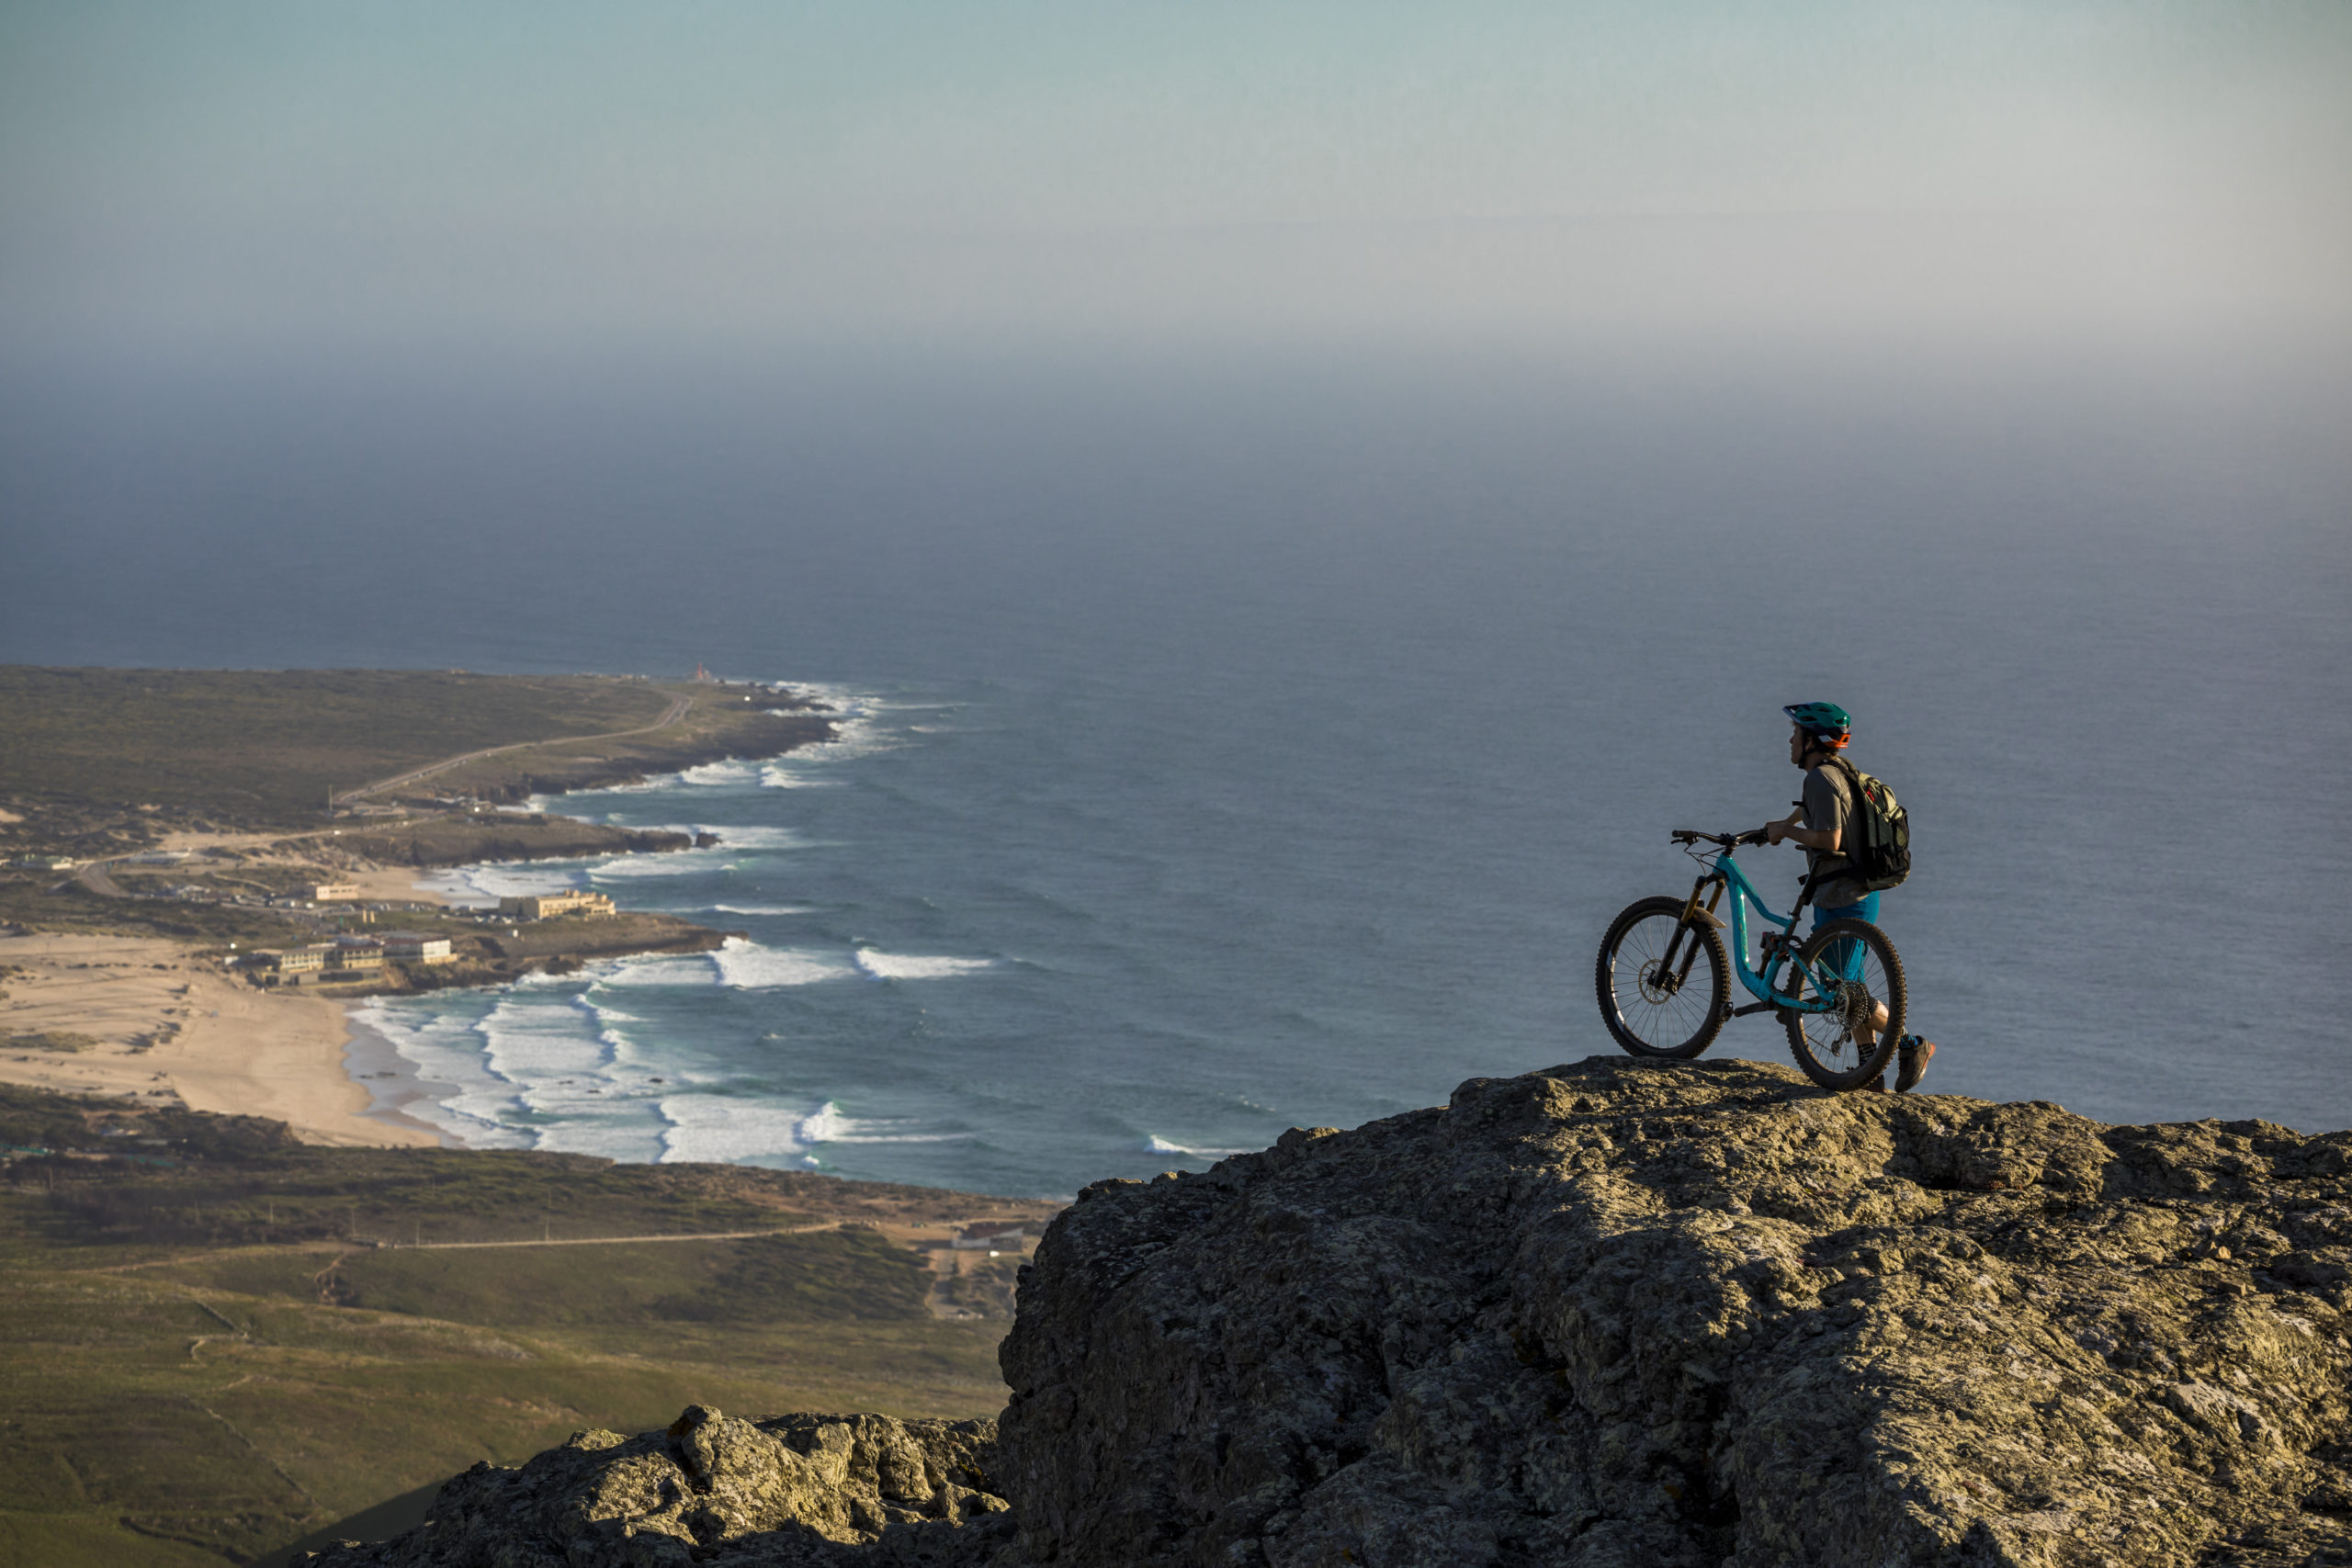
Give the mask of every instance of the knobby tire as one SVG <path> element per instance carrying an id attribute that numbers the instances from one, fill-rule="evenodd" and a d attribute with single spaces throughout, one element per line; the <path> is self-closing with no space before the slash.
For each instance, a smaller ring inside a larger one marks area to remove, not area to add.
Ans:
<path id="1" fill-rule="evenodd" d="M 1722 933 L 1713 925 L 1695 919 L 1678 950 L 1675 969 L 1688 977 L 1678 988 L 1660 987 L 1655 969 L 1680 921 L 1686 900 L 1668 896 L 1638 900 L 1618 915 L 1607 930 L 1596 964 L 1596 992 L 1605 1025 L 1619 1047 L 1636 1057 L 1688 1059 L 1701 1055 L 1721 1032 L 1727 1009 L 1729 965 Z"/>
<path id="2" fill-rule="evenodd" d="M 1807 1013 L 1783 1009 L 1781 1013 L 1797 1065 L 1816 1084 L 1836 1093 L 1861 1088 L 1883 1075 L 1897 1050 L 1905 1021 L 1906 995 L 1901 960 L 1881 929 L 1868 921 L 1848 919 L 1832 921 L 1812 933 L 1798 951 L 1809 969 L 1832 944 L 1849 941 L 1861 944 L 1860 982 L 1870 999 L 1885 1004 L 1889 1016 L 1871 1050 L 1865 1054 L 1851 1034 L 1849 1015 L 1836 1013 Z"/>

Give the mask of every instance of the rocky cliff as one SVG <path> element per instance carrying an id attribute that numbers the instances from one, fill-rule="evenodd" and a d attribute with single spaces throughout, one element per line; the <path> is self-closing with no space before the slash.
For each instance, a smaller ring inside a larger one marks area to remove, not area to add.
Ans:
<path id="1" fill-rule="evenodd" d="M 1307 1129 L 1204 1173 L 1091 1187 L 1046 1236 L 1001 1357 L 1012 1396 L 999 1430 L 847 1417 L 731 1423 L 694 1409 L 669 1434 L 580 1439 L 514 1472 L 476 1471 L 446 1488 L 435 1524 L 392 1543 L 324 1554 L 330 1564 L 901 1563 L 1430 1568 L 1494 1563 L 1577 1565 L 2302 1563 L 2352 1561 L 2352 1134 L 2309 1138 L 2261 1122 L 2109 1128 L 2043 1103 L 2000 1105 L 1950 1097 L 1825 1096 L 1787 1069 L 1735 1062 L 1660 1065 L 1603 1057 L 1540 1074 L 1464 1084 L 1448 1105 L 1342 1133 Z"/>

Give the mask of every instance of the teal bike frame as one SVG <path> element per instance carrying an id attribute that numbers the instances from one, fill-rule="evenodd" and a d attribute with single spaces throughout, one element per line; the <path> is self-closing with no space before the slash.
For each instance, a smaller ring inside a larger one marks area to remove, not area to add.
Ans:
<path id="1" fill-rule="evenodd" d="M 1677 931 L 1660 963 L 1660 969 L 1674 974 L 1678 984 L 1686 978 L 1700 948 L 1694 941 L 1687 956 L 1676 952 L 1685 931 L 1701 922 L 1722 930 L 1725 923 L 1716 912 L 1726 887 L 1734 893 L 1729 925 L 1734 966 L 1743 987 L 1758 1000 L 1753 1005 L 1730 1010 L 1730 1016 L 1781 1010 L 1803 1013 L 1825 1013 L 1837 1006 L 1838 973 L 1816 973 L 1805 967 L 1796 950 L 1794 927 L 1803 911 L 1804 897 L 1787 917 L 1773 913 L 1733 859 L 1733 848 L 1742 836 L 1692 834 L 1684 843 L 1705 838 L 1722 846 L 1710 865 L 1705 852 L 1687 851 L 1709 866 L 1694 885 Z M 1747 908 L 1751 903 L 1765 921 L 1781 928 L 1781 938 L 1761 975 L 1749 965 Z M 1769 981 L 1784 960 L 1791 966 L 1792 982 L 1812 981 L 1812 996 L 1804 998 L 1775 992 Z"/>

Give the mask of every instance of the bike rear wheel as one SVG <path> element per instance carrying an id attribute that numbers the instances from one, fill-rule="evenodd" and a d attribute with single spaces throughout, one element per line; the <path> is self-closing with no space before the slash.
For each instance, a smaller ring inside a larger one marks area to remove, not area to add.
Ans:
<path id="1" fill-rule="evenodd" d="M 1814 932 L 1797 951 L 1808 970 L 1827 977 L 1826 991 L 1792 975 L 1788 993 L 1807 1000 L 1818 996 L 1833 1003 L 1829 1010 L 1813 1013 L 1782 1009 L 1781 1016 L 1797 1064 L 1814 1082 L 1835 1092 L 1860 1088 L 1882 1075 L 1897 1048 L 1905 1022 L 1906 996 L 1900 958 L 1882 931 L 1871 922 L 1850 919 L 1832 921 Z M 1889 1015 L 1868 1048 L 1855 1036 L 1856 1025 L 1867 1022 L 1880 1004 Z"/>
<path id="2" fill-rule="evenodd" d="M 1642 1057 L 1691 1058 L 1704 1051 L 1723 1028 L 1727 1000 L 1728 964 L 1723 938 L 1713 925 L 1695 921 L 1678 944 L 1674 940 L 1686 903 L 1680 898 L 1659 897 L 1640 900 L 1621 912 L 1607 930 L 1598 958 L 1595 985 L 1602 1018 L 1612 1038 L 1628 1054 Z M 1663 966 L 1671 946 L 1672 968 Z"/>

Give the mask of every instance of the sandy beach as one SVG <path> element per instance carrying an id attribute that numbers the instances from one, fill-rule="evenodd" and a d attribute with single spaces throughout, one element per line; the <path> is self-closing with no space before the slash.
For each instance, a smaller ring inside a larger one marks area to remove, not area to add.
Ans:
<path id="1" fill-rule="evenodd" d="M 447 908 L 453 901 L 442 893 L 419 886 L 417 880 L 423 874 L 412 867 L 399 866 L 362 871 L 345 871 L 335 874 L 340 879 L 356 885 L 360 890 L 359 897 L 362 902 L 425 904 Z"/>
<path id="2" fill-rule="evenodd" d="M 436 1145 L 434 1132 L 398 1115 L 368 1115 L 371 1095 L 346 1073 L 345 1055 L 351 1035 L 342 1000 L 257 989 L 165 939 L 54 934 L 0 937 L 0 964 L 17 971 L 0 977 L 0 1036 L 65 1032 L 94 1037 L 97 1044 L 77 1052 L 17 1049 L 0 1038 L 0 1079 L 62 1091 L 174 1100 L 198 1111 L 252 1114 L 286 1121 L 305 1142 L 346 1145 Z"/>

